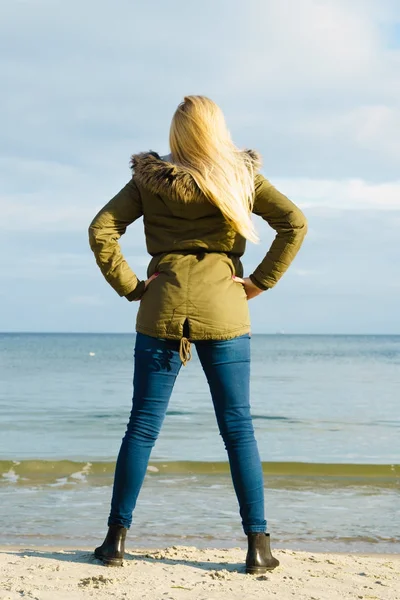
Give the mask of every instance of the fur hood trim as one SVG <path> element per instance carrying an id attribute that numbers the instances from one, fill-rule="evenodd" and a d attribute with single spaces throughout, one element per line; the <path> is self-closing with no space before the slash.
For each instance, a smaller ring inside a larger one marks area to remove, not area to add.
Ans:
<path id="1" fill-rule="evenodd" d="M 166 194 L 175 200 L 188 201 L 204 201 L 204 195 L 198 186 L 193 177 L 185 168 L 169 162 L 163 159 L 155 151 L 151 151 L 132 155 L 130 163 L 136 182 L 156 194 Z M 246 149 L 242 154 L 246 154 L 250 157 L 255 173 L 260 169 L 262 162 L 261 156 L 256 150 Z"/>

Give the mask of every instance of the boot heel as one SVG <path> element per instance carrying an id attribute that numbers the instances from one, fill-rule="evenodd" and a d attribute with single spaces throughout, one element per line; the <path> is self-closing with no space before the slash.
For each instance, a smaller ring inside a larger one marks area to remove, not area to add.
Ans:
<path id="1" fill-rule="evenodd" d="M 258 532 L 256 533 L 251 533 L 247 534 L 248 540 L 248 550 L 246 558 L 246 573 L 256 575 L 265 573 L 274 569 L 281 563 L 272 555 L 270 547 L 270 538 L 269 534 Z"/>
<path id="2" fill-rule="evenodd" d="M 103 556 L 102 554 L 98 553 L 95 550 L 94 556 L 99 560 L 106 566 L 109 567 L 121 567 L 123 562 L 123 558 L 114 558 Z"/>
<path id="3" fill-rule="evenodd" d="M 246 567 L 246 573 L 248 574 L 252 574 L 256 575 L 263 574 L 267 572 L 271 571 L 279 565 L 275 565 L 277 566 L 266 567 L 268 566 L 262 567 Z"/>
<path id="4" fill-rule="evenodd" d="M 110 525 L 105 539 L 102 545 L 96 548 L 95 547 L 94 556 L 106 566 L 115 567 L 121 567 L 123 562 L 125 547 L 125 541 L 127 529 L 121 525 Z"/>

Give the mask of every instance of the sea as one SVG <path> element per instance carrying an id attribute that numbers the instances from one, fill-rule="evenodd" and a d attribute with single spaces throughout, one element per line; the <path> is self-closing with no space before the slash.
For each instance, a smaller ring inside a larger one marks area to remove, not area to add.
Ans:
<path id="1" fill-rule="evenodd" d="M 251 335 L 251 394 L 252 414 L 264 471 L 266 514 L 273 547 L 315 551 L 377 553 L 396 553 L 400 552 L 400 336 Z M 0 544 L 8 546 L 55 546 L 89 548 L 102 542 L 106 533 L 115 462 L 131 409 L 134 334 L 60 334 L 0 333 Z M 246 547 L 223 441 L 218 432 L 207 382 L 193 345 L 193 357 L 177 379 L 161 434 L 154 448 L 129 533 L 129 545 L 153 548 L 176 544 L 203 547 Z"/>

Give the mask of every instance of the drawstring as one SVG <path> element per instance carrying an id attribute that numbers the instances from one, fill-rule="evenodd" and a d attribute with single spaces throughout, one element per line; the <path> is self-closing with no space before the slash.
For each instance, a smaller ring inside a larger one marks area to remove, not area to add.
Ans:
<path id="1" fill-rule="evenodd" d="M 185 337 L 182 337 L 180 341 L 180 347 L 179 352 L 180 358 L 183 364 L 183 366 L 186 366 L 186 364 L 191 358 L 192 357 L 191 352 L 191 345 L 189 339 Z"/>

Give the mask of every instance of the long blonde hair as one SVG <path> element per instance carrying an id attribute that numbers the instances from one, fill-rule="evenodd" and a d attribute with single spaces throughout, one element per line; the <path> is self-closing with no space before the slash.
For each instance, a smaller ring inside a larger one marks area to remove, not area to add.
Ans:
<path id="1" fill-rule="evenodd" d="M 170 147 L 173 161 L 188 170 L 203 193 L 222 213 L 233 229 L 249 240 L 256 243 L 260 241 L 251 219 L 251 214 L 254 201 L 254 172 L 251 157 L 245 152 L 240 150 L 234 145 L 223 114 L 219 106 L 206 96 L 184 96 L 184 101 L 180 103 L 172 119 L 169 138 Z"/>

